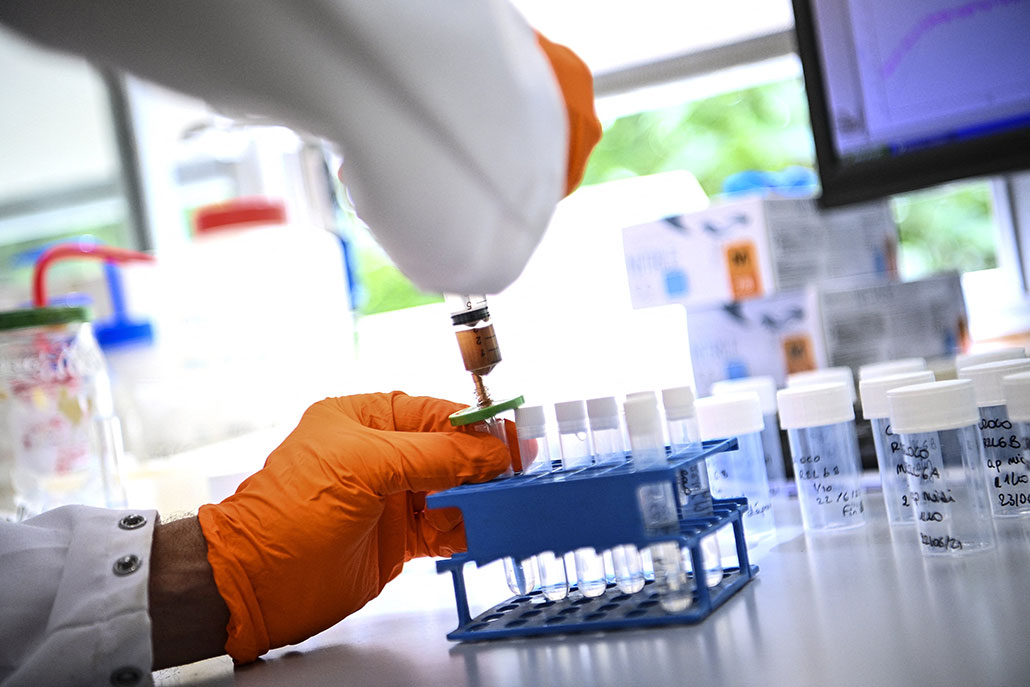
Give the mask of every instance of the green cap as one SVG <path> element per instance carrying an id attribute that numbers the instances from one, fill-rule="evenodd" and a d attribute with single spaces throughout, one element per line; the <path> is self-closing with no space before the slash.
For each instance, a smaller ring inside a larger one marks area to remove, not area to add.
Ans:
<path id="1" fill-rule="evenodd" d="M 456 427 L 465 426 L 489 419 L 507 410 L 512 410 L 524 404 L 524 396 L 517 397 L 498 402 L 484 408 L 473 406 L 469 407 L 456 412 L 450 415 L 449 418 L 451 425 Z"/>
<path id="2" fill-rule="evenodd" d="M 46 307 L 0 312 L 0 331 L 28 328 L 32 327 L 60 325 L 76 322 L 86 322 L 90 320 L 90 312 L 88 308 L 79 306 L 63 306 L 61 307 Z"/>

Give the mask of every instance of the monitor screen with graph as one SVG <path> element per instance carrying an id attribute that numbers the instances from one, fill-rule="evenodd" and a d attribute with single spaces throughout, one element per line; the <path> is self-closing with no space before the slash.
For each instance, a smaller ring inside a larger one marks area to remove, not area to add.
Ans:
<path id="1" fill-rule="evenodd" d="M 824 205 L 838 205 L 915 189 L 955 179 L 1030 168 L 1030 0 L 793 0 L 798 43 L 808 96 Z"/>

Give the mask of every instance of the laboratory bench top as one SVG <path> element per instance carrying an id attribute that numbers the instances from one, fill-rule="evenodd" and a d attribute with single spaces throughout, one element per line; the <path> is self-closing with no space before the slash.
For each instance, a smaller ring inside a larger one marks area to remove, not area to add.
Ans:
<path id="1" fill-rule="evenodd" d="M 437 575 L 433 561 L 415 561 L 364 609 L 302 644 L 273 651 L 254 664 L 236 668 L 224 657 L 154 673 L 158 686 L 403 685 L 466 687 L 517 685 L 830 685 L 915 686 L 1028 685 L 1030 674 L 1030 520 L 995 520 L 999 544 L 992 550 L 950 559 L 923 557 L 912 529 L 889 528 L 880 492 L 866 495 L 867 525 L 826 535 L 802 532 L 797 501 L 782 499 L 774 507 L 777 525 L 776 541 L 751 553 L 760 570 L 756 578 L 700 624 L 461 644 L 445 639 L 456 623 L 451 575 Z M 498 562 L 477 570 L 471 565 L 466 572 L 473 614 L 480 612 L 510 596 Z"/>

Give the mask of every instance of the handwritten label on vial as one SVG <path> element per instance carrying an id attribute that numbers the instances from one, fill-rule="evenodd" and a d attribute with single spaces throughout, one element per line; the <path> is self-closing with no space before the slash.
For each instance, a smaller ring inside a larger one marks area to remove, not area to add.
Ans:
<path id="1" fill-rule="evenodd" d="M 981 420 L 979 424 L 988 469 L 989 483 L 993 499 L 992 507 L 995 513 L 1001 515 L 1014 515 L 1030 512 L 1030 470 L 1027 465 L 1024 450 L 1027 446 L 1027 438 L 1019 433 L 1013 422 L 1008 419 L 1005 407 L 981 408 Z"/>
<path id="2" fill-rule="evenodd" d="M 934 438 L 923 441 L 899 446 L 904 461 L 896 467 L 898 474 L 907 474 L 910 490 L 902 498 L 903 505 L 915 507 L 921 545 L 934 552 L 955 552 L 963 549 L 963 541 L 949 530 L 947 523 L 951 520 L 950 505 L 956 503 L 956 499 L 945 484 L 937 485 L 942 479 L 942 465 L 938 441 Z"/>
<path id="3" fill-rule="evenodd" d="M 803 455 L 795 458 L 794 463 L 795 472 L 799 481 L 807 481 L 805 499 L 812 498 L 811 503 L 836 510 L 840 517 L 846 519 L 861 515 L 864 511 L 861 489 L 857 487 L 853 479 L 840 480 L 841 467 L 823 459 L 823 455 L 816 455 Z"/>

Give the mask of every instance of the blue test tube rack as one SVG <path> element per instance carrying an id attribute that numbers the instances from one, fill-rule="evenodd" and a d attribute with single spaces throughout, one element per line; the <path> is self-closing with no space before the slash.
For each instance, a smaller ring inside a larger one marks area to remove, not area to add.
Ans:
<path id="1" fill-rule="evenodd" d="M 736 449 L 736 439 L 709 442 L 670 457 L 665 466 L 647 469 L 634 469 L 628 461 L 620 465 L 592 466 L 577 470 L 518 476 L 454 488 L 428 496 L 428 508 L 457 507 L 462 511 L 467 539 L 467 551 L 437 562 L 437 571 L 452 574 L 459 626 L 446 637 L 456 641 L 476 641 L 527 636 L 615 630 L 625 628 L 700 623 L 755 576 L 759 568 L 749 562 L 742 517 L 747 508 L 746 499 L 714 499 L 711 517 L 681 517 L 678 533 L 648 534 L 638 508 L 637 487 L 664 480 L 672 481 L 677 494 L 687 472 L 711 454 Z M 689 550 L 695 585 L 693 604 L 679 614 L 662 610 L 652 581 L 640 592 L 628 596 L 612 584 L 599 597 L 587 598 L 572 587 L 567 598 L 551 602 L 538 591 L 510 598 L 473 618 L 470 613 L 463 570 L 468 562 L 481 566 L 506 556 L 520 560 L 549 550 L 557 556 L 582 547 L 592 547 L 599 552 L 628 543 L 643 549 L 653 543 L 674 540 Z M 721 582 L 711 588 L 704 583 L 704 564 L 699 542 L 727 525 L 733 529 L 738 566 L 724 569 Z"/>

